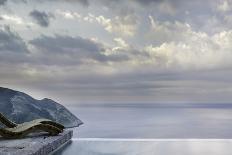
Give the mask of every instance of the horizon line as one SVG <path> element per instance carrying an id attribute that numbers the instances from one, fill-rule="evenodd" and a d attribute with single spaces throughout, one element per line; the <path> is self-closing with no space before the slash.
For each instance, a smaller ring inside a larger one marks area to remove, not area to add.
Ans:
<path id="1" fill-rule="evenodd" d="M 75 141 L 99 141 L 105 142 L 103 141 L 120 142 L 182 142 L 180 141 L 185 142 L 232 142 L 232 139 L 205 139 L 189 138 L 184 139 L 172 138 L 167 139 L 163 138 L 156 138 L 158 139 L 150 138 L 119 138 L 73 138 L 70 140 Z"/>

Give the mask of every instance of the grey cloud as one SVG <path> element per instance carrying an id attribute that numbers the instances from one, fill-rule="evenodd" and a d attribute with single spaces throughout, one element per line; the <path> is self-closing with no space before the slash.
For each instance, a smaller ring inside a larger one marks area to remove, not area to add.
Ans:
<path id="1" fill-rule="evenodd" d="M 0 73 L 2 77 L 14 74 L 16 74 L 16 68 L 27 61 L 27 55 L 30 54 L 26 44 L 22 38 L 16 33 L 11 31 L 10 27 L 6 26 L 4 28 L 0 29 Z M 10 71 L 13 70 L 12 72 Z M 4 76 L 2 75 L 5 74 Z"/>
<path id="2" fill-rule="evenodd" d="M 99 53 L 100 49 L 101 51 L 101 46 L 88 39 L 86 39 L 79 37 L 72 37 L 68 36 L 56 35 L 55 37 L 45 36 L 44 35 L 39 38 L 37 38 L 29 42 L 38 48 L 46 52 L 51 52 L 54 54 L 90 54 Z"/>
<path id="3" fill-rule="evenodd" d="M 192 3 L 192 2 L 184 0 L 136 0 L 134 1 L 144 5 L 149 5 L 153 3 L 155 4 L 156 2 L 156 4 L 159 3 L 168 3 L 176 6 L 179 5 L 188 3 Z M 195 0 L 197 1 L 199 0 Z"/>
<path id="4" fill-rule="evenodd" d="M 7 1 L 8 0 L 0 0 L 0 5 L 4 5 Z"/>
<path id="5" fill-rule="evenodd" d="M 50 23 L 50 18 L 54 18 L 55 17 L 51 14 L 44 12 L 36 10 L 32 10 L 34 11 L 31 11 L 29 15 L 34 19 L 37 23 L 38 24 L 43 27 L 48 27 Z"/>
<path id="6" fill-rule="evenodd" d="M 0 53 L 10 52 L 13 53 L 27 53 L 28 51 L 28 49 L 25 43 L 21 37 L 16 33 L 12 32 L 10 29 L 10 27 L 6 26 L 1 30 L 0 28 Z"/>
<path id="7" fill-rule="evenodd" d="M 141 3 L 139 4 L 149 5 L 150 3 L 157 2 L 162 2 L 166 0 L 136 0 L 134 1 Z"/>
<path id="8" fill-rule="evenodd" d="M 210 13 L 212 10 L 212 4 L 213 6 L 216 2 L 217 1 L 207 0 L 202 1 L 200 0 L 189 1 L 183 0 L 136 0 L 134 1 L 142 5 L 147 6 L 152 6 L 152 8 L 157 6 L 160 11 L 163 12 L 168 12 L 173 11 L 185 13 L 185 11 L 190 11 L 193 13 Z M 180 13 L 179 15 L 181 15 Z"/>
<path id="9" fill-rule="evenodd" d="M 129 60 L 129 56 L 125 54 L 122 54 L 118 55 L 114 55 L 104 56 L 100 57 L 100 59 L 99 60 L 103 62 L 109 62 L 107 61 L 116 62 L 120 62 Z"/>
<path id="10" fill-rule="evenodd" d="M 219 74 L 204 71 L 202 72 L 189 72 L 165 71 L 159 72 L 153 68 L 150 70 L 146 68 L 132 72 L 119 73 L 115 75 L 101 75 L 101 70 L 92 71 L 95 65 L 91 64 L 86 68 L 79 70 L 76 69 L 77 64 L 67 69 L 58 61 L 56 55 L 61 55 L 62 59 L 65 59 L 68 55 L 74 60 L 85 58 L 91 58 L 100 61 L 108 61 L 112 59 L 101 54 L 101 51 L 105 49 L 103 45 L 94 41 L 80 37 L 75 37 L 56 35 L 53 37 L 45 36 L 32 40 L 30 43 L 43 52 L 44 57 L 49 57 L 48 61 L 52 60 L 58 64 L 53 66 L 58 70 L 54 72 L 46 63 L 41 63 L 42 67 L 37 69 L 37 73 L 35 61 L 31 61 L 28 65 L 28 70 L 26 70 L 26 75 L 19 67 L 15 70 L 14 66 L 8 66 L 4 68 L 0 64 L 0 71 L 5 75 L 0 77 L 1 81 L 5 81 L 9 83 L 9 76 L 11 81 L 19 84 L 19 87 L 33 88 L 47 93 L 55 98 L 61 98 L 66 100 L 66 103 L 78 100 L 85 101 L 119 100 L 123 97 L 122 101 L 129 101 L 133 99 L 137 101 L 141 100 L 146 101 L 173 100 L 177 99 L 181 100 L 188 99 L 193 99 L 199 97 L 203 99 L 211 97 L 210 101 L 215 99 L 215 102 L 218 101 L 216 97 L 212 97 L 212 95 L 219 94 L 230 99 L 232 99 L 223 93 L 230 93 L 230 85 L 223 91 L 225 85 L 219 83 L 224 81 L 223 78 L 228 77 L 228 83 L 231 83 L 231 73 L 226 71 Z M 127 65 L 120 68 L 122 70 L 127 68 Z M 218 88 L 222 89 L 222 92 L 218 92 Z M 11 34 L 11 30 L 4 30 L 7 31 Z M 35 57 L 34 60 L 39 59 L 39 57 Z M 27 76 L 27 80 L 22 80 Z M 209 91 L 204 94 L 205 90 Z M 123 58 L 116 58 L 120 60 Z M 219 77 L 215 77 L 216 74 Z M 199 94 L 203 92 L 203 95 Z M 4 72 L 1 70 L 5 69 Z M 127 53 L 126 51 L 122 53 Z"/>
<path id="11" fill-rule="evenodd" d="M 122 61 L 128 58 L 126 57 L 128 56 L 121 56 L 115 55 L 107 56 L 101 53 L 107 49 L 102 44 L 94 42 L 94 41 L 77 36 L 77 37 L 64 36 L 60 35 L 55 35 L 54 37 L 46 36 L 45 37 L 44 35 L 40 37 L 30 41 L 30 43 L 34 46 L 40 51 L 42 55 L 49 55 L 57 58 L 57 60 L 61 60 L 62 58 L 63 63 L 71 64 L 73 63 L 75 64 L 80 63 L 86 59 L 92 59 L 100 62 L 113 61 Z"/>
<path id="12" fill-rule="evenodd" d="M 119 10 L 123 8 L 136 10 L 136 12 L 139 12 L 139 10 L 144 9 L 148 11 L 152 11 L 150 13 L 160 17 L 161 19 L 165 18 L 166 19 L 171 20 L 170 15 L 174 16 L 178 14 L 178 16 L 175 16 L 175 19 L 181 20 L 185 19 L 185 13 L 189 11 L 193 14 L 198 14 L 203 15 L 215 11 L 214 7 L 211 6 L 216 3 L 214 0 L 203 0 L 205 1 L 197 0 L 192 1 L 182 0 L 126 0 L 128 1 L 120 0 L 102 0 L 100 3 L 108 7 L 112 10 L 117 12 Z M 136 4 L 138 5 L 133 5 Z"/>
<path id="13" fill-rule="evenodd" d="M 71 1 L 76 1 L 83 5 L 84 6 L 89 6 L 89 1 L 87 0 L 68 0 Z"/>
<path id="14" fill-rule="evenodd" d="M 126 1 L 122 0 L 103 0 L 102 2 L 107 5 L 109 6 L 116 5 L 121 5 L 123 3 L 128 2 L 126 3 L 130 2 L 134 2 L 144 5 L 150 5 L 152 3 L 159 3 L 167 1 L 172 1 L 170 0 L 130 0 Z M 176 0 L 179 1 L 181 0 Z"/>
<path id="15" fill-rule="evenodd" d="M 66 20 L 66 25 L 62 19 L 57 19 L 57 26 L 48 28 L 45 32 L 40 29 L 23 29 L 24 25 L 17 25 L 17 29 L 22 36 L 28 37 L 31 32 L 35 32 L 34 37 L 42 33 L 47 34 L 29 41 L 30 49 L 37 50 L 32 52 L 26 57 L 25 55 L 28 50 L 22 38 L 17 34 L 9 29 L 0 30 L 0 79 L 1 83 L 9 84 L 30 90 L 31 94 L 33 90 L 47 93 L 48 97 L 60 98 L 66 102 L 86 101 L 119 100 L 123 101 L 130 100 L 139 100 L 157 102 L 160 100 L 169 101 L 177 101 L 176 99 L 190 100 L 198 98 L 216 102 L 222 100 L 231 100 L 231 70 L 214 73 L 204 71 L 200 71 L 179 73 L 181 68 L 173 68 L 167 71 L 165 64 L 175 57 L 183 58 L 184 63 L 188 60 L 184 55 L 176 55 L 176 51 L 168 58 L 166 50 L 158 52 L 154 51 L 137 51 L 128 47 L 121 47 L 116 51 L 109 51 L 118 45 L 112 44 L 112 37 L 118 37 L 118 33 L 112 35 L 99 30 L 94 23 L 80 22 L 77 20 Z M 122 29 L 124 32 L 128 25 L 136 25 L 136 21 L 140 19 L 138 30 L 142 32 L 140 36 L 137 32 L 134 38 L 122 38 L 126 43 L 131 44 L 138 50 L 143 50 L 144 45 L 148 45 L 152 44 L 154 48 L 161 49 L 155 43 L 165 37 L 161 43 L 169 41 L 163 33 L 156 35 L 150 34 L 158 37 L 153 40 L 144 35 L 149 26 L 147 16 L 151 14 L 161 24 L 163 20 L 168 24 L 171 30 L 168 34 L 171 34 L 172 40 L 179 42 L 179 38 L 184 30 L 183 27 L 177 30 L 173 27 L 174 21 L 186 18 L 183 11 L 189 11 L 189 19 L 196 23 L 196 17 L 202 16 L 206 14 L 210 16 L 204 1 L 164 0 L 104 0 L 100 1 L 72 0 L 32 0 L 32 3 L 28 3 L 26 10 L 17 10 L 17 5 L 14 4 L 16 16 L 21 17 L 26 20 L 23 16 L 32 7 L 47 9 L 51 13 L 56 7 L 49 8 L 48 4 L 58 5 L 63 9 L 79 13 L 84 17 L 85 13 L 91 12 L 96 16 L 102 13 L 103 16 L 110 19 L 115 23 L 114 19 L 115 15 L 123 24 Z M 161 3 L 167 3 L 178 8 L 183 14 L 176 14 L 173 16 L 163 15 L 158 8 Z M 81 37 L 74 37 L 62 35 L 48 36 L 47 31 L 50 35 L 54 32 L 76 35 L 81 33 L 84 36 L 92 36 L 106 41 L 110 46 Z M 49 26 L 50 21 L 46 12 L 41 12 L 38 19 L 37 15 L 35 21 L 42 22 L 42 26 Z M 104 7 L 102 1 L 112 1 L 110 8 L 107 13 L 98 9 Z M 79 3 L 84 6 L 88 6 L 90 1 L 92 6 L 87 10 L 76 7 Z M 204 21 L 209 18 L 204 17 L 199 20 Z M 214 67 L 211 72 L 216 72 Z M 222 96 L 218 99 L 215 95 Z M 189 60 L 195 58 L 190 56 Z M 197 58 L 196 64 L 200 62 Z M 190 5 L 194 3 L 200 5 Z M 182 53 L 187 53 L 184 49 Z M 210 55 L 205 57 L 210 59 Z M 171 63 L 171 67 L 176 65 Z M 16 3 L 18 0 L 12 0 Z M 208 54 L 205 51 L 203 55 Z M 109 55 L 106 54 L 108 49 Z M 211 54 L 215 56 L 215 52 Z M 203 59 L 207 62 L 208 59 Z"/>
<path id="16" fill-rule="evenodd" d="M 89 73 L 84 75 L 82 71 L 76 71 L 73 67 L 71 72 L 59 68 L 59 72 L 63 72 L 62 76 L 58 76 L 54 74 L 50 77 L 45 79 L 41 78 L 37 83 L 33 83 L 33 87 L 42 90 L 55 97 L 64 99 L 71 102 L 76 100 L 85 101 L 100 101 L 105 100 L 112 101 L 117 100 L 122 102 L 125 101 L 131 101 L 132 99 L 136 99 L 132 101 L 140 100 L 145 101 L 158 102 L 163 100 L 166 101 L 178 101 L 174 99 L 178 99 L 184 101 L 195 101 L 195 99 L 204 99 L 209 98 L 206 100 L 215 102 L 219 101 L 217 97 L 211 96 L 216 94 L 219 96 L 225 97 L 223 101 L 227 99 L 231 99 L 231 97 L 224 94 L 225 93 L 230 93 L 231 84 L 225 83 L 224 85 L 220 79 L 223 78 L 225 74 L 224 74 L 217 78 L 217 80 L 208 81 L 212 75 L 219 75 L 216 73 L 208 74 L 205 80 L 200 77 L 203 72 L 188 72 L 172 73 L 168 72 L 160 73 L 151 72 L 144 74 L 137 72 L 132 73 L 130 72 L 122 74 L 112 75 L 99 75 L 90 71 L 90 65 L 86 71 Z M 196 79 L 196 77 L 191 77 L 192 73 L 200 79 Z M 230 75 L 232 74 L 227 72 L 226 75 Z M 226 89 L 223 91 L 224 87 Z M 123 97 L 122 101 L 120 99 Z"/>
<path id="17" fill-rule="evenodd" d="M 88 7 L 90 4 L 89 0 L 58 0 L 61 2 L 65 2 L 66 3 L 67 2 L 72 3 L 76 3 L 76 2 L 82 5 L 83 6 Z M 49 1 L 57 1 L 55 0 L 46 0 Z"/>
<path id="18" fill-rule="evenodd" d="M 88 7 L 90 4 L 89 0 L 34 0 L 32 1 L 46 2 L 58 2 L 56 1 L 67 3 L 78 3 L 85 7 Z M 33 0 L 20 0 L 23 2 L 31 1 Z"/>

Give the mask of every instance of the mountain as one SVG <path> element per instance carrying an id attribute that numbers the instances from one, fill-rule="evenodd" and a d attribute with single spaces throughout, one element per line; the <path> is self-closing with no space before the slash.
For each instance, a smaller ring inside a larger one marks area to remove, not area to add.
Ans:
<path id="1" fill-rule="evenodd" d="M 81 120 L 71 113 L 70 111 L 60 104 L 50 99 L 45 98 L 41 100 L 37 100 L 26 94 L 25 93 L 6 88 L 0 87 L 0 112 L 6 116 L 9 119 L 17 123 L 22 123 L 26 121 L 30 121 L 39 118 L 46 118 L 57 122 L 62 124 L 66 127 L 77 127 L 82 124 L 83 124 Z"/>

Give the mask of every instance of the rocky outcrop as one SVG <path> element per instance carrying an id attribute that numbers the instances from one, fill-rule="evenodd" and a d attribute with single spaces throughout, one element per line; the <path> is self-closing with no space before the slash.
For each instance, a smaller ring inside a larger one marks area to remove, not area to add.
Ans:
<path id="1" fill-rule="evenodd" d="M 58 103 L 50 99 L 45 98 L 41 100 L 37 100 L 26 94 L 25 93 L 6 88 L 4 88 L 0 87 L 0 112 L 6 116 L 9 119 L 17 123 L 22 123 L 28 121 L 29 121 L 40 118 L 46 118 L 57 122 L 64 125 L 66 127 L 76 127 L 84 123 L 79 119 L 67 109 L 65 107 Z"/>

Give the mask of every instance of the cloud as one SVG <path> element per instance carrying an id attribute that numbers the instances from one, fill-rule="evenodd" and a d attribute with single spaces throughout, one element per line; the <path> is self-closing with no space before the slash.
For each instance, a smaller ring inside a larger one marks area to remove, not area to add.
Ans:
<path id="1" fill-rule="evenodd" d="M 0 16 L 3 20 L 6 20 L 11 21 L 17 24 L 23 24 L 24 23 L 22 18 L 21 18 L 17 16 L 7 15 L 8 14 L 4 14 Z"/>
<path id="2" fill-rule="evenodd" d="M 88 0 L 38 0 L 40 1 L 36 0 L 12 0 L 11 2 L 17 3 L 20 2 L 24 3 L 33 2 L 40 2 L 38 3 L 45 2 L 57 2 L 57 1 L 65 3 L 78 3 L 85 7 L 88 7 L 90 4 Z M 7 4 L 5 3 L 9 0 L 0 0 L 0 5 L 2 5 Z"/>
<path id="3" fill-rule="evenodd" d="M 30 90 L 35 90 L 46 93 L 45 95 L 67 101 L 89 101 L 116 100 L 127 101 L 131 100 L 142 101 L 173 101 L 193 99 L 199 98 L 207 100 L 231 99 L 231 79 L 232 39 L 230 10 L 224 1 L 207 1 L 163 0 L 158 1 L 152 0 L 105 0 L 99 1 L 55 0 L 29 1 L 19 4 L 14 0 L 5 6 L 14 11 L 14 15 L 6 9 L 1 11 L 1 22 L 10 24 L 15 30 L 5 28 L 0 31 L 0 83 Z M 37 12 L 30 16 L 40 26 L 48 28 L 42 30 L 36 26 L 24 26 L 30 18 L 26 15 L 30 12 Z M 220 13 L 213 4 L 222 4 Z M 55 24 L 51 24 L 52 12 L 56 17 Z M 44 11 L 33 10 L 36 5 Z M 79 7 L 78 3 L 85 7 L 91 5 L 87 8 Z M 222 20 L 228 23 L 227 28 Z M 52 3 L 55 7 L 49 7 Z M 213 11 L 211 6 L 215 7 Z"/>
<path id="4" fill-rule="evenodd" d="M 98 21 L 105 26 L 105 29 L 110 32 L 117 33 L 121 34 L 125 36 L 134 36 L 136 32 L 137 28 L 137 20 L 135 16 L 131 15 L 126 15 L 128 16 L 117 16 L 114 18 L 109 22 L 104 22 L 104 18 L 101 18 L 101 16 L 97 18 Z"/>
<path id="5" fill-rule="evenodd" d="M 89 6 L 89 1 L 87 0 L 76 0 L 84 6 Z"/>
<path id="6" fill-rule="evenodd" d="M 54 18 L 53 14 L 40 11 L 36 10 L 32 10 L 34 11 L 31 11 L 29 15 L 37 22 L 37 24 L 41 26 L 42 27 L 48 27 L 50 23 L 50 18 Z"/>
<path id="7" fill-rule="evenodd" d="M 232 9 L 231 6 L 231 2 L 227 0 L 223 0 L 222 2 L 221 0 L 219 5 L 217 5 L 217 10 L 222 12 L 226 12 L 231 10 Z"/>
<path id="8" fill-rule="evenodd" d="M 9 26 L 3 26 L 5 27 L 1 27 L 0 32 L 0 43 L 1 41 L 0 48 L 0 52 L 1 54 L 6 53 L 16 53 L 14 54 L 21 53 L 25 53 L 29 52 L 27 47 L 25 43 L 21 37 L 16 33 L 12 32 Z"/>
<path id="9" fill-rule="evenodd" d="M 84 16 L 77 12 L 67 11 L 57 10 L 56 13 L 62 16 L 66 19 L 70 19 L 72 20 L 76 19 L 87 22 L 92 23 L 97 23 L 104 27 L 104 29 L 108 32 L 122 36 L 127 36 L 131 37 L 134 36 L 137 31 L 138 22 L 137 18 L 134 14 L 130 14 L 118 16 L 116 16 L 112 18 L 108 18 L 102 15 L 97 16 L 93 14 L 89 13 L 88 15 Z"/>
<path id="10" fill-rule="evenodd" d="M 82 15 L 78 14 L 80 13 L 70 11 L 68 10 L 63 11 L 61 10 L 56 10 L 56 14 L 60 15 L 66 19 L 74 19 L 72 20 L 77 19 L 81 19 L 82 17 Z"/>
<path id="11" fill-rule="evenodd" d="M 73 64 L 94 63 L 98 62 L 117 61 L 122 61 L 125 59 L 122 57 L 117 55 L 111 54 L 113 55 L 107 55 L 106 53 L 108 49 L 102 44 L 98 42 L 88 39 L 83 38 L 78 36 L 76 37 L 57 35 L 53 36 L 55 37 L 46 36 L 42 36 L 40 37 L 30 41 L 30 45 L 31 43 L 37 49 L 39 53 L 46 56 L 47 57 L 51 57 L 53 64 Z"/>
<path id="12" fill-rule="evenodd" d="M 127 48 L 129 47 L 128 43 L 126 43 L 126 41 L 121 38 L 114 38 L 114 40 L 117 44 L 118 45 L 120 46 L 118 47 Z"/>
<path id="13" fill-rule="evenodd" d="M 76 62 L 77 61 L 79 61 L 84 58 L 94 58 L 98 59 L 101 55 L 100 53 L 102 49 L 101 45 L 94 42 L 88 39 L 86 39 L 79 37 L 74 37 L 66 36 L 56 35 L 53 37 L 46 36 L 42 36 L 40 37 L 30 41 L 30 43 L 34 46 L 40 51 L 45 54 L 50 54 L 55 56 L 59 56 L 63 57 L 64 56 L 72 58 L 73 57 L 77 58 Z"/>
<path id="14" fill-rule="evenodd" d="M 4 5 L 7 1 L 8 0 L 0 0 L 0 5 Z"/>
<path id="15" fill-rule="evenodd" d="M 123 10 L 132 10 L 136 12 L 137 12 L 140 10 L 151 10 L 155 9 L 157 11 L 155 12 L 160 12 L 168 14 L 175 14 L 178 10 L 177 8 L 181 7 L 181 6 L 186 4 L 187 3 L 183 0 L 174 0 L 176 1 L 168 0 L 129 0 L 125 1 L 121 0 L 109 0 L 111 1 L 106 0 L 102 0 L 101 3 L 112 10 L 119 13 Z"/>
<path id="16" fill-rule="evenodd" d="M 151 25 L 151 29 L 148 34 L 153 41 L 154 45 L 147 46 L 144 51 L 149 53 L 150 60 L 154 60 L 154 64 L 158 64 L 162 66 L 166 66 L 167 68 L 171 68 L 175 66 L 185 69 L 189 70 L 194 69 L 200 69 L 198 70 L 209 68 L 213 69 L 218 68 L 222 68 L 227 67 L 231 65 L 230 59 L 232 58 L 232 54 L 228 51 L 232 51 L 232 47 L 229 43 L 232 39 L 232 33 L 230 30 L 217 33 L 210 35 L 204 32 L 199 31 L 195 31 L 190 25 L 186 23 L 176 22 L 160 22 L 155 20 L 150 16 Z"/>
<path id="17" fill-rule="evenodd" d="M 25 42 L 17 33 L 12 31 L 9 26 L 3 26 L 1 27 L 0 28 L 0 73 L 2 76 L 2 78 L 6 77 L 11 76 L 9 75 L 15 76 L 19 75 L 20 71 L 16 71 L 19 66 L 27 61 L 27 57 L 30 53 L 27 46 Z M 7 78 L 6 79 L 7 82 Z"/>
<path id="18" fill-rule="evenodd" d="M 86 39 L 79 37 L 73 37 L 67 36 L 57 35 L 53 37 L 46 36 L 42 36 L 31 41 L 32 44 L 46 51 L 47 52 L 53 52 L 53 54 L 58 53 L 83 53 L 97 53 L 101 50 L 101 46 L 98 44 L 88 39 Z"/>
<path id="19" fill-rule="evenodd" d="M 87 64 L 91 66 L 96 65 L 108 67 L 112 69 L 116 73 L 124 72 L 123 70 L 132 72 L 144 69 L 148 70 L 153 69 L 158 70 L 163 69 L 174 70 L 178 69 L 183 70 L 200 70 L 218 68 L 223 68 L 231 65 L 230 59 L 232 58 L 230 41 L 232 41 L 232 31 L 226 31 L 218 33 L 211 36 L 203 32 L 196 32 L 188 23 L 174 22 L 163 22 L 157 21 L 150 16 L 151 28 L 148 33 L 149 35 L 149 39 L 152 43 L 139 48 L 126 42 L 123 38 L 114 38 L 115 45 L 106 45 L 98 41 L 78 36 L 74 37 L 63 35 L 47 36 L 43 35 L 30 41 L 37 51 L 36 53 L 40 53 L 40 56 L 46 56 L 49 63 L 54 64 L 73 65 L 78 64 L 85 65 Z M 127 68 L 120 69 L 123 66 L 127 66 Z M 40 62 L 45 59 L 39 58 Z"/>
<path id="20" fill-rule="evenodd" d="M 134 0 L 137 2 L 144 5 L 150 5 L 152 3 L 158 3 L 166 1 L 164 0 Z"/>
<path id="21" fill-rule="evenodd" d="M 1 15 L 0 16 L 0 20 L 2 20 L 5 24 L 17 26 L 17 27 L 20 26 L 24 27 L 25 28 L 32 26 L 36 25 L 35 24 L 35 23 L 28 21 L 27 20 L 27 19 L 21 17 L 13 14 L 3 14 Z"/>
<path id="22" fill-rule="evenodd" d="M 77 2 L 84 6 L 88 7 L 90 4 L 88 0 L 61 0 L 59 1 L 66 2 Z"/>
<path id="23" fill-rule="evenodd" d="M 128 1 L 120 0 L 101 0 L 101 4 L 105 6 L 110 10 L 116 12 L 118 12 L 118 10 L 125 9 L 131 9 L 135 10 L 136 13 L 140 12 L 141 10 L 148 13 L 158 16 L 163 19 L 169 17 L 169 19 L 167 20 L 172 20 L 172 18 L 170 18 L 170 14 L 173 18 L 183 19 L 184 21 L 185 17 L 185 13 L 190 11 L 193 15 L 199 14 L 199 16 L 206 14 L 209 14 L 217 9 L 213 8 L 212 10 L 212 5 L 217 2 L 219 1 L 217 0 L 203 0 L 205 1 L 197 0 L 192 1 L 180 0 L 126 0 Z"/>
<path id="24" fill-rule="evenodd" d="M 179 7 L 177 6 L 181 7 L 186 5 L 187 4 L 197 4 L 197 3 L 202 1 L 198 0 L 197 0 L 193 2 L 192 1 L 178 0 L 131 0 L 134 1 L 140 4 L 148 6 L 149 5 L 165 4 L 169 4 L 174 7 Z"/>
<path id="25" fill-rule="evenodd" d="M 149 16 L 149 17 L 151 28 L 148 35 L 154 39 L 157 43 L 161 43 L 173 41 L 178 41 L 182 40 L 187 39 L 193 35 L 194 35 L 194 31 L 193 33 L 191 26 L 187 23 L 183 23 L 178 21 L 171 22 L 167 21 L 161 22 L 155 19 L 151 16 Z"/>

